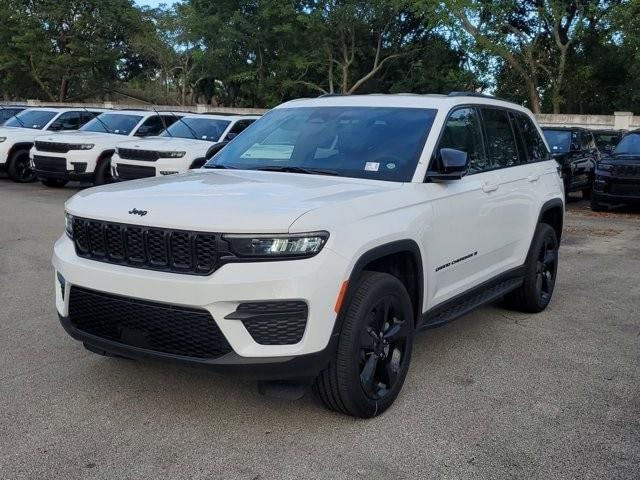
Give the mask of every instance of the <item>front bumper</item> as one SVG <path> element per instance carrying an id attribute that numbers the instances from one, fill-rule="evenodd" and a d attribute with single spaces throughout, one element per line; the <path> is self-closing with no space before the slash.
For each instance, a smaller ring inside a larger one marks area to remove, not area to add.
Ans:
<path id="1" fill-rule="evenodd" d="M 598 201 L 602 203 L 621 204 L 640 204 L 640 178 L 619 177 L 612 175 L 607 172 L 599 172 L 594 181 L 593 192 L 596 196 Z"/>
<path id="2" fill-rule="evenodd" d="M 155 161 L 143 161 L 139 160 L 121 159 L 116 152 L 112 157 L 111 165 L 112 169 L 112 175 L 114 179 L 123 181 L 133 179 L 176 174 L 187 172 L 194 159 L 190 156 L 186 156 L 182 158 L 161 158 Z"/>
<path id="3" fill-rule="evenodd" d="M 30 152 L 31 163 L 39 179 L 54 179 L 78 181 L 93 181 L 96 162 L 95 154 L 92 150 L 88 151 L 72 150 L 66 153 L 40 152 L 33 147 Z"/>
<path id="4" fill-rule="evenodd" d="M 224 265 L 209 276 L 197 276 L 145 270 L 99 262 L 78 257 L 72 241 L 63 235 L 54 246 L 53 262 L 56 272 L 56 307 L 64 327 L 71 336 L 93 347 L 128 357 L 152 358 L 204 365 L 223 370 L 249 371 L 251 376 L 279 378 L 301 377 L 321 370 L 333 353 L 332 346 L 336 316 L 334 308 L 341 284 L 348 276 L 348 261 L 326 248 L 315 257 L 293 261 L 238 263 Z M 69 293 L 73 285 L 99 292 L 169 305 L 202 309 L 208 311 L 233 350 L 231 353 L 212 359 L 176 356 L 123 344 L 82 332 L 73 327 L 69 318 Z M 232 317 L 241 303 L 292 299 L 303 300 L 308 306 L 307 324 L 302 338 L 298 343 L 285 345 L 266 345 L 257 343 L 240 320 Z M 318 272 L 322 272 L 322 281 L 318 281 Z"/>

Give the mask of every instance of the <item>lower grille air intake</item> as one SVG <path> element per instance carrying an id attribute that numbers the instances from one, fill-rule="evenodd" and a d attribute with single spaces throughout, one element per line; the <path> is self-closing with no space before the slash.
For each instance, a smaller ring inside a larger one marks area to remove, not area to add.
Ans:
<path id="1" fill-rule="evenodd" d="M 295 344 L 301 341 L 305 331 L 308 317 L 308 306 L 304 301 L 290 300 L 288 301 L 270 301 L 242 303 L 237 307 L 236 311 L 224 318 L 229 319 L 240 320 L 256 343 L 263 345 L 288 345 Z"/>
<path id="2" fill-rule="evenodd" d="M 186 357 L 207 358 L 216 358 L 232 351 L 231 347 L 208 311 L 134 299 L 90 290 L 75 285 L 70 289 L 69 308 L 69 320 L 76 329 L 100 338 L 152 351 Z"/>

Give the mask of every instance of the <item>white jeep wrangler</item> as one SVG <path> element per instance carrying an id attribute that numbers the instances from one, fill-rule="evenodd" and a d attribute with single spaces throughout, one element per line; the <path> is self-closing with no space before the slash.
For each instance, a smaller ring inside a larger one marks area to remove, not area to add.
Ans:
<path id="1" fill-rule="evenodd" d="M 408 370 L 416 331 L 447 322 L 479 306 L 505 296 L 507 306 L 536 313 L 548 306 L 555 284 L 564 209 L 563 183 L 532 112 L 515 104 L 474 94 L 334 96 L 288 102 L 274 109 L 216 155 L 202 169 L 171 177 L 146 179 L 81 191 L 66 204 L 66 232 L 55 245 L 53 260 L 56 272 L 56 307 L 65 330 L 92 351 L 104 355 L 172 360 L 249 374 L 263 380 L 312 381 L 326 406 L 349 415 L 369 418 L 384 411 L 396 400 Z"/>
<path id="2" fill-rule="evenodd" d="M 192 169 L 199 168 L 220 149 L 255 121 L 259 116 L 231 116 L 200 114 L 185 114 L 158 136 L 145 138 L 144 140 L 127 141 L 118 144 L 111 161 L 112 175 L 114 179 L 121 181 L 149 177 L 182 173 Z"/>

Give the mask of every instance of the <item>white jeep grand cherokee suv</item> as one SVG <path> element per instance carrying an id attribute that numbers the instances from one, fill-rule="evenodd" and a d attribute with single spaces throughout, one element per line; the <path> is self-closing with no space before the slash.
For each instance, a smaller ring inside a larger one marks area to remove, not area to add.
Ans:
<path id="1" fill-rule="evenodd" d="M 34 181 L 36 176 L 31 165 L 29 152 L 33 145 L 35 139 L 47 131 L 52 133 L 67 130 L 76 130 L 105 110 L 103 109 L 63 108 L 51 107 L 38 107 L 25 109 L 13 115 L 4 122 L 0 128 L 0 170 L 6 170 L 10 178 L 16 182 L 25 183 Z"/>
<path id="2" fill-rule="evenodd" d="M 452 320 L 487 302 L 506 296 L 508 306 L 536 313 L 547 307 L 554 289 L 564 208 L 563 183 L 532 112 L 515 104 L 473 94 L 454 94 L 447 96 L 384 95 L 328 97 L 288 102 L 272 110 L 198 170 L 177 176 L 146 179 L 81 191 L 66 204 L 66 232 L 54 247 L 56 306 L 64 329 L 93 352 L 124 357 L 164 359 L 252 374 L 261 380 L 315 380 L 316 389 L 327 407 L 355 416 L 370 417 L 381 413 L 395 401 L 408 371 L 415 331 Z"/>
<path id="3" fill-rule="evenodd" d="M 125 138 L 156 136 L 179 118 L 179 113 L 138 110 L 116 110 L 103 113 L 86 124 L 78 132 L 52 134 L 35 138 L 35 144 L 30 153 L 36 174 L 43 184 L 50 187 L 61 187 L 67 184 L 70 180 L 91 182 L 100 185 L 112 182 L 110 161 L 117 144 Z"/>
<path id="4" fill-rule="evenodd" d="M 146 138 L 142 141 L 138 140 L 119 143 L 111 160 L 112 176 L 117 180 L 129 180 L 148 177 L 183 173 L 191 169 L 202 167 L 206 161 L 229 141 L 235 137 L 256 120 L 259 116 L 230 116 L 199 114 L 188 114 L 175 122 L 158 136 Z"/>

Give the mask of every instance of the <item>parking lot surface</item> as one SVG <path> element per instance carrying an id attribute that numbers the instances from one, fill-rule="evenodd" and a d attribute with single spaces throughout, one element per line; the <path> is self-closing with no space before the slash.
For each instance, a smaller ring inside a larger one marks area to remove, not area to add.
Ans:
<path id="1" fill-rule="evenodd" d="M 327 411 L 312 394 L 296 402 L 260 397 L 253 382 L 213 374 L 200 369 L 106 358 L 88 353 L 59 326 L 53 302 L 53 272 L 50 262 L 52 245 L 63 230 L 63 204 L 78 188 L 48 189 L 37 184 L 21 185 L 0 178 L 0 479 L 96 478 L 105 479 L 169 478 L 173 479 L 422 478 L 625 478 L 640 479 L 640 212 L 631 210 L 602 214 L 591 213 L 584 201 L 572 201 L 566 218 L 558 281 L 551 307 L 539 315 L 515 313 L 496 306 L 487 307 L 443 327 L 423 332 L 416 341 L 411 369 L 400 397 L 389 411 L 373 420 L 358 420 Z"/>

